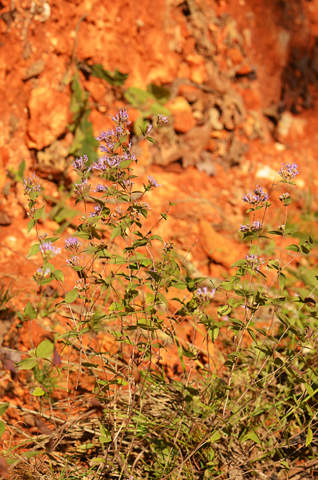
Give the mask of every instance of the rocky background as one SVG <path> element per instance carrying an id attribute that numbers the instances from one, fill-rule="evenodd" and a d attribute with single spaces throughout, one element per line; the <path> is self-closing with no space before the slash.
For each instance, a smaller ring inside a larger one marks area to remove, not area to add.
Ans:
<path id="1" fill-rule="evenodd" d="M 94 136 L 111 126 L 109 117 L 120 107 L 128 108 L 132 121 L 132 140 L 139 161 L 135 172 L 145 181 L 150 173 L 162 185 L 148 197 L 154 218 L 167 209 L 170 201 L 176 205 L 170 209 L 168 222 L 160 222 L 156 232 L 176 244 L 180 257 L 188 252 L 187 260 L 194 273 L 219 279 L 228 274 L 230 265 L 247 253 L 247 245 L 240 243 L 239 226 L 246 221 L 243 195 L 259 184 L 270 190 L 281 162 L 297 162 L 300 171 L 294 195 L 294 222 L 310 218 L 314 234 L 317 208 L 318 164 L 317 119 L 318 51 L 318 0 L 138 0 L 118 0 L 111 2 L 101 0 L 1 1 L 0 5 L 0 282 L 21 294 L 21 309 L 29 291 L 31 275 L 39 266 L 36 259 L 27 257 L 30 246 L 35 240 L 33 233 L 27 236 L 27 206 L 21 181 L 23 174 L 34 172 L 41 178 L 46 205 L 45 231 L 71 235 L 80 211 L 74 209 L 74 201 L 67 192 L 75 178 L 71 165 L 74 157 L 86 153 L 92 158 L 96 157 Z M 158 144 L 138 143 L 139 126 L 149 123 L 159 112 L 169 115 L 169 125 L 152 134 Z M 8 333 L 13 317 L 8 316 L 1 323 L 0 340 L 9 345 L 12 339 Z M 273 208 L 267 220 L 269 228 L 283 223 L 282 209 Z M 22 327 L 17 337 L 20 350 L 28 350 L 28 329 Z M 278 206 L 277 197 L 285 190 L 280 185 L 271 199 Z"/>

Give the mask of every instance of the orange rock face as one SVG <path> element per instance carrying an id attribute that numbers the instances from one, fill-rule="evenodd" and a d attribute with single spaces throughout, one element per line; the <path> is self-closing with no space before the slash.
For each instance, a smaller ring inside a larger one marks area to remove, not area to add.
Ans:
<path id="1" fill-rule="evenodd" d="M 70 119 L 69 107 L 70 99 L 67 94 L 55 91 L 49 88 L 43 87 L 32 90 L 28 106 L 30 116 L 30 120 L 28 124 L 28 131 L 29 138 L 27 142 L 29 148 L 33 148 L 40 150 L 54 142 L 59 136 L 63 134 Z"/>

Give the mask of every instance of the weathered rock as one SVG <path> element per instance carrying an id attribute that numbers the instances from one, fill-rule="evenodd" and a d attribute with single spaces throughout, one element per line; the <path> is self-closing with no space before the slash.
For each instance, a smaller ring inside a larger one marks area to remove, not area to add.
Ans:
<path id="1" fill-rule="evenodd" d="M 38 76 L 44 69 L 45 67 L 45 61 L 41 59 L 40 59 L 35 62 L 27 69 L 26 70 L 22 77 L 23 80 L 29 80 L 30 78 Z"/>
<path id="2" fill-rule="evenodd" d="M 193 82 L 200 84 L 205 83 L 207 79 L 207 73 L 205 64 L 205 60 L 203 56 L 196 54 L 189 54 L 191 55 L 187 55 L 186 60 L 188 64 L 190 67 L 190 77 Z"/>
<path id="3" fill-rule="evenodd" d="M 30 117 L 27 131 L 29 138 L 27 138 L 28 147 L 40 150 L 54 142 L 60 136 L 64 133 L 69 122 L 70 118 L 69 106 L 70 102 L 70 97 L 65 93 L 55 91 L 47 87 L 41 87 L 31 91 L 31 95 L 28 106 Z"/>
<path id="4" fill-rule="evenodd" d="M 306 120 L 295 116 L 288 112 L 284 112 L 281 116 L 278 122 L 277 127 L 275 131 L 275 138 L 280 142 L 284 144 L 293 144 L 303 138 L 306 132 L 305 128 L 307 123 Z"/>
<path id="5" fill-rule="evenodd" d="M 244 59 L 244 58 L 241 52 L 238 48 L 232 48 L 228 50 L 227 54 L 234 66 L 236 66 L 242 63 Z"/>
<path id="6" fill-rule="evenodd" d="M 167 106 L 172 113 L 174 120 L 174 126 L 175 130 L 185 134 L 187 132 L 197 124 L 193 116 L 191 107 L 187 101 L 184 97 L 178 96 L 172 102 L 168 102 Z"/>
<path id="7" fill-rule="evenodd" d="M 240 258 L 244 256 L 245 247 L 242 245 L 237 246 L 237 242 L 215 231 L 215 230 L 211 224 L 205 220 L 200 220 L 200 227 L 202 238 L 202 245 L 205 252 L 210 259 L 216 263 L 220 264 L 227 268 L 228 268 Z"/>

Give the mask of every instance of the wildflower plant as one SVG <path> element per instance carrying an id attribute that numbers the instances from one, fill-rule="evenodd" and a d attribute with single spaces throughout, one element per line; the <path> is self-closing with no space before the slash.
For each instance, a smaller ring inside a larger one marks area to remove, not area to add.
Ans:
<path id="1" fill-rule="evenodd" d="M 75 424 L 86 429 L 91 438 L 79 455 L 73 448 L 71 457 L 61 455 L 53 470 L 70 472 L 71 478 L 84 475 L 80 462 L 84 452 L 90 461 L 87 473 L 92 478 L 199 478 L 219 478 L 226 471 L 255 476 L 260 471 L 279 473 L 289 469 L 295 459 L 317 456 L 313 438 L 317 430 L 315 393 L 317 389 L 316 352 L 315 342 L 318 332 L 316 303 L 314 296 L 318 283 L 313 276 L 309 277 L 309 286 L 294 287 L 288 275 L 298 276 L 297 268 L 290 274 L 292 264 L 310 253 L 314 240 L 309 236 L 286 246 L 286 239 L 299 231 L 287 222 L 291 199 L 289 192 L 278 195 L 283 207 L 283 224 L 267 232 L 265 221 L 270 204 L 268 194 L 260 184 L 243 198 L 253 217 L 238 229 L 249 248 L 248 254 L 230 267 L 236 272 L 216 285 L 204 277 L 193 278 L 184 265 L 177 262 L 175 245 L 155 234 L 156 225 L 168 218 L 169 208 L 154 225 L 147 224 L 150 207 L 144 200 L 148 192 L 162 186 L 151 175 L 141 188 L 132 169 L 137 161 L 130 141 L 128 113 L 122 109 L 113 118 L 114 128 L 99 135 L 101 156 L 89 166 L 85 156 L 75 160 L 73 166 L 79 178 L 74 187 L 75 202 L 84 204 L 81 223 L 65 242 L 63 252 L 67 255 L 65 273 L 74 270 L 76 283 L 64 282 L 64 273 L 53 266 L 62 249 L 53 245 L 59 238 L 38 232 L 38 242 L 32 246 L 29 255 L 42 254 L 43 266 L 32 275 L 38 287 L 56 279 L 65 295 L 55 308 L 67 307 L 68 331 L 43 340 L 18 365 L 18 369 L 29 371 L 30 393 L 48 407 L 48 419 L 57 417 L 61 407 L 54 397 L 54 388 L 43 383 L 43 378 L 59 374 L 66 391 L 65 417 L 71 418 L 75 396 L 71 397 L 72 382 L 78 387 L 84 372 L 91 380 L 86 413 L 77 416 L 49 434 L 49 443 L 37 441 L 36 451 L 53 462 L 54 452 L 66 437 L 69 444 Z M 44 207 L 36 208 L 41 189 L 36 177 L 25 179 L 25 190 L 29 198 L 30 218 L 28 231 L 38 227 L 38 221 L 44 214 Z M 283 164 L 278 173 L 289 189 L 298 173 L 298 165 Z M 107 333 L 113 337 L 115 348 L 106 352 L 100 342 Z M 266 242 L 275 242 L 275 258 L 269 258 L 261 251 Z M 173 368 L 162 358 L 170 352 L 173 347 L 179 362 Z M 24 316 L 34 320 L 39 315 L 34 305 L 28 302 Z M 179 337 L 178 329 L 185 324 L 192 328 L 185 341 Z M 299 450 L 292 441 L 298 435 L 303 440 Z M 160 115 L 156 125 L 165 125 L 166 119 Z M 149 139 L 150 128 L 143 130 L 143 139 Z M 262 209 L 263 219 L 255 218 L 255 212 Z M 99 177 L 98 183 L 92 180 L 92 171 Z M 270 193 L 272 199 L 276 193 L 274 187 Z M 167 297 L 173 288 L 174 298 Z"/>

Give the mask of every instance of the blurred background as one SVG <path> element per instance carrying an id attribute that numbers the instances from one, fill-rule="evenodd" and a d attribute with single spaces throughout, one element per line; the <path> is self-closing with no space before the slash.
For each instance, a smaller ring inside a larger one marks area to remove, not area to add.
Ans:
<path id="1" fill-rule="evenodd" d="M 195 244 L 187 258 L 195 269 L 214 278 L 226 277 L 232 263 L 246 254 L 249 245 L 240 243 L 239 226 L 246 221 L 243 196 L 260 183 L 269 191 L 282 162 L 298 163 L 300 172 L 292 196 L 294 201 L 293 222 L 306 222 L 308 233 L 314 233 L 316 220 L 317 158 L 318 0 L 138 0 L 116 0 L 112 2 L 98 0 L 6 1 L 0 1 L 0 259 L 3 282 L 13 277 L 17 287 L 26 288 L 26 280 L 37 266 L 36 260 L 25 258 L 35 237 L 32 232 L 27 237 L 27 206 L 22 183 L 22 176 L 35 172 L 41 180 L 46 208 L 45 232 L 72 235 L 79 211 L 73 208 L 72 186 L 77 177 L 71 166 L 74 158 L 87 153 L 91 162 L 96 158 L 96 135 L 112 126 L 110 118 L 120 108 L 127 108 L 131 119 L 131 140 L 139 160 L 134 172 L 146 183 L 149 173 L 162 185 L 147 197 L 154 217 L 167 209 L 170 201 L 176 205 L 171 208 L 169 221 L 158 224 L 157 232 L 173 242 L 182 256 Z M 169 116 L 169 125 L 152 133 L 157 144 L 139 143 L 140 128 L 154 121 L 158 113 Z M 269 229 L 283 223 L 283 209 L 273 208 L 267 221 Z M 284 188 L 278 185 L 274 188 L 271 200 L 275 207 Z M 275 248 L 265 253 L 274 256 Z"/>

